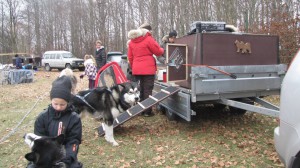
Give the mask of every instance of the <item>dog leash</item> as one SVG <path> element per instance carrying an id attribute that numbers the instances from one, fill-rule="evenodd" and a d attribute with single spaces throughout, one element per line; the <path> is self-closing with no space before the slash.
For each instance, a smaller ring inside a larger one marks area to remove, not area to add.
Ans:
<path id="1" fill-rule="evenodd" d="M 0 144 L 6 140 L 8 138 L 15 133 L 18 128 L 22 123 L 25 119 L 32 111 L 36 106 L 40 100 L 42 100 L 47 93 L 43 94 L 45 95 L 40 96 L 33 106 L 32 107 L 23 117 L 20 122 L 16 125 L 14 129 L 11 130 L 9 134 L 8 134 L 2 138 L 1 137 Z"/>

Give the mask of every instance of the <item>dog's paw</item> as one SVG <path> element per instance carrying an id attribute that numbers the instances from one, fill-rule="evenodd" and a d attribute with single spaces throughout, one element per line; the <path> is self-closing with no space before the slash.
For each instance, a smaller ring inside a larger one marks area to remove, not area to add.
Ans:
<path id="1" fill-rule="evenodd" d="M 119 144 L 115 141 L 111 143 L 114 145 L 112 146 L 119 146 Z"/>
<path id="2" fill-rule="evenodd" d="M 114 146 L 118 146 L 119 144 L 113 139 L 112 139 L 109 137 L 105 135 L 105 140 L 110 143 Z"/>

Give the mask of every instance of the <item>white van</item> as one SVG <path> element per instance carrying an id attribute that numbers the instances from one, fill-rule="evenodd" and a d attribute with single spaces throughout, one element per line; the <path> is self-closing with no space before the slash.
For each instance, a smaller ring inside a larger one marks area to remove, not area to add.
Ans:
<path id="1" fill-rule="evenodd" d="M 284 164 L 288 168 L 300 168 L 300 105 L 299 101 L 300 95 L 300 50 L 299 50 L 291 64 L 284 78 L 282 85 L 280 99 L 280 116 L 279 114 L 280 123 L 279 127 L 276 127 L 274 131 L 274 137 L 275 147 L 280 159 Z"/>
<path id="2" fill-rule="evenodd" d="M 51 71 L 51 69 L 56 69 L 61 70 L 65 68 L 75 69 L 79 69 L 80 71 L 84 71 L 85 67 L 84 66 L 84 61 L 85 60 L 74 57 L 72 53 L 67 51 L 46 51 L 43 55 L 42 62 L 42 66 L 44 66 L 46 71 Z"/>

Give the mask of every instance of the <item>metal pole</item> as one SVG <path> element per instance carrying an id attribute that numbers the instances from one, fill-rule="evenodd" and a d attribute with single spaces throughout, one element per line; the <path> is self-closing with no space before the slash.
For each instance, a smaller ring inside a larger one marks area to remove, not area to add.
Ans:
<path id="1" fill-rule="evenodd" d="M 3 2 L 1 2 L 2 8 L 2 34 L 1 39 L 3 43 L 4 37 L 4 26 L 3 28 L 4 23 L 4 19 L 3 6 Z M 3 44 L 1 47 L 1 52 L 3 52 L 4 54 Z M 1 58 L 1 63 L 3 64 L 4 63 L 3 58 L 2 56 Z"/>

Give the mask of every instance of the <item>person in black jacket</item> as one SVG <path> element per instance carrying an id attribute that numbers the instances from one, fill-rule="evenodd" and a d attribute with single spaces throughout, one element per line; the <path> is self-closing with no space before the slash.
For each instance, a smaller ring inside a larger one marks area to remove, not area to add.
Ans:
<path id="1" fill-rule="evenodd" d="M 165 48 L 164 49 L 164 54 L 162 56 L 158 57 L 157 58 L 158 61 L 165 65 L 167 64 L 166 55 L 166 49 L 167 43 L 174 43 L 177 36 L 177 32 L 174 30 L 170 32 L 169 35 L 165 35 L 162 39 L 162 42 L 161 47 Z"/>
<path id="2" fill-rule="evenodd" d="M 52 88 L 50 94 L 51 104 L 41 113 L 40 113 L 35 122 L 34 127 L 34 134 L 41 136 L 47 136 L 54 137 L 64 133 L 65 139 L 63 144 L 66 150 L 66 157 L 62 160 L 68 167 L 73 168 L 81 168 L 82 164 L 78 161 L 77 156 L 80 143 L 81 145 L 82 133 L 82 125 L 81 120 L 78 114 L 73 111 L 73 107 L 68 104 L 68 103 L 71 98 L 71 90 L 72 86 L 71 82 L 71 78 L 67 76 L 63 76 L 56 79 L 52 84 Z"/>
<path id="3" fill-rule="evenodd" d="M 100 71 L 100 67 L 101 69 L 106 63 L 106 54 L 104 46 L 102 46 L 102 42 L 99 40 L 97 40 L 96 43 L 96 48 L 95 57 L 98 71 L 99 69 Z"/>

